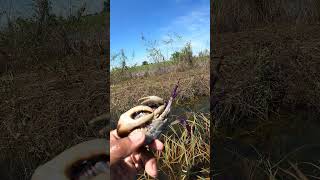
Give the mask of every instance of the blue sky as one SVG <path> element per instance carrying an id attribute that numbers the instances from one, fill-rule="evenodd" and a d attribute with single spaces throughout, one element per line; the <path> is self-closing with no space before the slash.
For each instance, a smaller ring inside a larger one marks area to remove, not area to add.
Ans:
<path id="1" fill-rule="evenodd" d="M 123 48 L 129 60 L 126 64 L 133 65 L 136 63 L 139 65 L 145 60 L 149 61 L 146 52 L 146 48 L 141 38 L 142 33 L 147 40 L 157 40 L 164 56 L 167 57 L 175 50 L 179 50 L 186 42 L 191 41 L 194 53 L 198 53 L 200 50 L 209 49 L 210 43 L 210 0 L 137 0 L 111 0 L 110 27 L 110 41 L 111 47 L 110 51 L 111 55 L 115 54 Z M 170 45 L 163 45 L 162 40 L 168 39 L 168 34 L 172 35 L 176 33 L 183 38 L 177 40 Z M 119 66 L 121 62 L 111 61 L 111 67 Z M 131 58 L 133 53 L 134 51 L 134 59 Z"/>

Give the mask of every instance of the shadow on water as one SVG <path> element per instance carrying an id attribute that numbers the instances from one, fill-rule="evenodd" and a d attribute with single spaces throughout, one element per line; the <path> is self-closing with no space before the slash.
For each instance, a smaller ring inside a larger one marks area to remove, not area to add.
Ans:
<path id="1" fill-rule="evenodd" d="M 288 162 L 311 162 L 319 165 L 320 161 L 320 129 L 319 112 L 303 109 L 294 111 L 290 110 L 281 110 L 280 115 L 276 117 L 270 122 L 262 122 L 260 128 L 251 129 L 251 132 L 241 136 L 234 135 L 234 137 L 220 138 L 213 144 L 216 156 L 214 158 L 215 170 L 217 174 L 222 173 L 216 177 L 219 178 L 226 178 L 243 177 L 244 170 L 243 161 L 260 162 L 260 165 L 266 165 L 266 163 L 270 163 L 271 167 L 275 168 L 274 171 L 277 167 L 288 168 L 289 166 Z M 314 174 L 314 167 L 310 166 L 299 166 L 300 170 L 305 173 Z M 261 175 L 266 172 L 261 172 L 260 178 L 265 177 L 266 174 Z"/>

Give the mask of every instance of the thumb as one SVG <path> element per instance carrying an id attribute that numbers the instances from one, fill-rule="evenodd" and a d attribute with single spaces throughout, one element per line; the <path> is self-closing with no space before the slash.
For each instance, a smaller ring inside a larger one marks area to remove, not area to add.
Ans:
<path id="1" fill-rule="evenodd" d="M 145 139 L 145 135 L 144 133 L 139 131 L 134 131 L 136 132 L 133 132 L 127 137 L 117 140 L 110 144 L 110 165 L 112 165 L 120 160 L 121 160 L 132 154 L 134 152 L 138 150 L 140 146 L 142 146 L 144 143 Z"/>

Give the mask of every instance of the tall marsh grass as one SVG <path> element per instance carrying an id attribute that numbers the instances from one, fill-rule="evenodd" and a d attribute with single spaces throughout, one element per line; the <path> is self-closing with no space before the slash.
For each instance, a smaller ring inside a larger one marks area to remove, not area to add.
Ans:
<path id="1" fill-rule="evenodd" d="M 168 129 L 166 134 L 161 137 L 161 140 L 164 144 L 165 149 L 163 153 L 157 156 L 158 161 L 160 168 L 160 178 L 169 179 L 187 180 L 188 179 L 209 179 L 210 169 L 209 171 L 210 163 L 210 123 L 209 114 L 190 112 L 187 121 L 193 130 L 190 135 L 186 129 L 182 125 L 178 124 L 171 125 Z M 150 179 L 146 174 L 142 174 L 139 179 L 141 180 Z"/>
<path id="2" fill-rule="evenodd" d="M 38 18 L 30 18 L 26 19 L 20 18 L 8 22 L 9 26 L 1 28 L 0 33 L 0 144 L 0 179 L 29 179 L 38 166 L 48 161 L 66 149 L 76 144 L 99 136 L 97 127 L 90 127 L 87 122 L 94 117 L 104 113 L 108 110 L 109 98 L 105 80 L 108 75 L 105 67 L 107 63 L 103 57 L 108 47 L 107 38 L 109 38 L 108 32 L 105 32 L 106 22 L 110 14 L 102 12 L 95 15 L 82 16 L 77 19 L 57 17 L 52 14 L 48 15 L 44 26 L 38 27 Z M 92 24 L 88 25 L 88 21 L 93 22 L 93 18 L 97 20 Z M 33 1 L 37 3 L 46 1 Z"/>
<path id="3" fill-rule="evenodd" d="M 302 145 L 310 141 L 317 143 L 315 136 L 319 134 L 315 131 L 312 137 L 307 136 L 308 132 L 312 131 L 310 127 L 304 128 L 295 122 L 305 124 L 309 122 L 318 123 L 320 111 L 319 94 L 320 71 L 319 60 L 320 56 L 319 45 L 320 35 L 313 32 L 319 31 L 320 9 L 320 0 L 233 0 L 227 1 L 215 0 L 211 2 L 212 24 L 215 28 L 214 35 L 214 47 L 211 51 L 216 57 L 224 56 L 216 89 L 211 89 L 211 95 L 217 99 L 217 104 L 211 113 L 215 116 L 213 123 L 222 139 L 231 138 L 236 142 L 240 141 L 248 146 L 253 145 L 260 151 L 258 159 L 250 159 L 238 153 L 235 159 L 230 160 L 230 168 L 223 164 L 221 168 L 228 169 L 221 173 L 214 169 L 216 175 L 213 179 L 267 179 L 271 180 L 282 179 L 319 179 L 320 171 L 318 158 L 314 157 L 309 160 L 308 156 L 317 156 L 318 153 L 301 153 L 300 159 L 294 156 L 289 159 L 287 153 L 296 146 L 289 147 L 290 139 L 284 138 L 279 145 L 273 143 L 282 137 L 293 136 L 293 141 L 299 141 L 294 137 L 299 131 L 304 132 L 298 137 L 303 139 Z M 220 159 L 222 163 L 226 163 L 226 156 Z M 235 149 L 242 152 L 240 143 Z M 226 148 L 223 145 L 215 148 Z M 290 128 L 291 132 L 285 134 Z M 242 154 L 247 154 L 245 150 Z"/>

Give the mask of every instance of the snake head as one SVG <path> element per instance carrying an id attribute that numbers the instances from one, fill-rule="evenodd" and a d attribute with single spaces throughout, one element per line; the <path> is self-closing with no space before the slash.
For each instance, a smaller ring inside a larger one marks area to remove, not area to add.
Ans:
<path id="1" fill-rule="evenodd" d="M 163 99 L 157 96 L 149 96 L 139 99 L 138 102 L 142 104 L 133 108 L 121 115 L 118 124 L 117 131 L 119 136 L 122 137 L 128 136 L 132 131 L 138 130 L 143 131 L 146 135 L 146 144 L 152 143 L 152 140 L 158 137 L 164 129 L 167 122 L 166 116 L 168 115 L 172 101 L 172 99 L 170 99 L 169 103 L 165 104 Z"/>
<path id="2" fill-rule="evenodd" d="M 91 180 L 99 180 L 106 179 L 110 176 L 109 167 L 109 142 L 104 139 L 96 139 L 84 142 L 80 144 L 74 146 L 66 150 L 54 158 L 50 161 L 38 167 L 32 177 L 32 180 L 41 180 L 45 179 L 50 180 L 57 180 L 55 179 L 66 180 L 82 179 Z"/>

